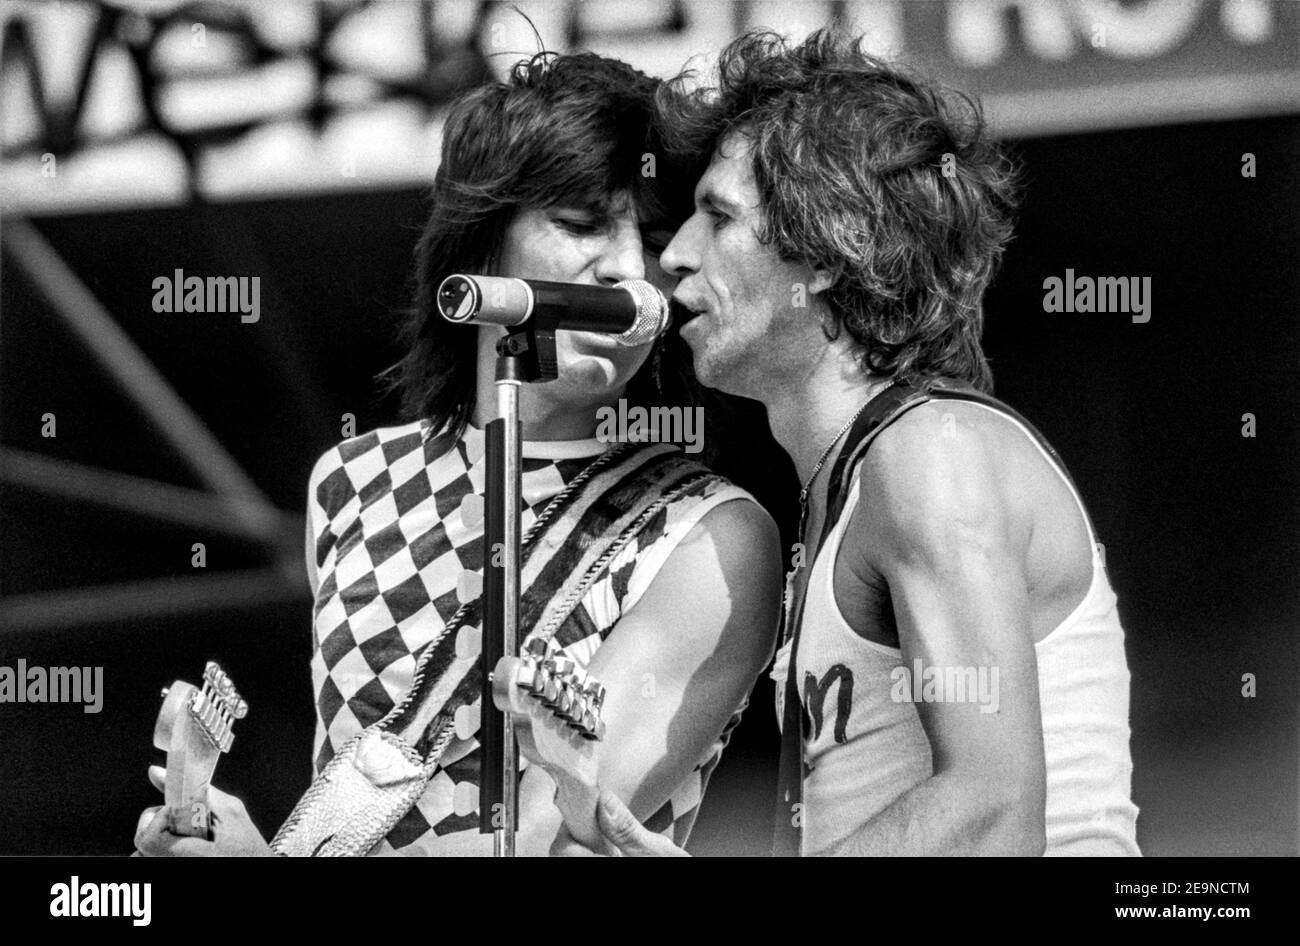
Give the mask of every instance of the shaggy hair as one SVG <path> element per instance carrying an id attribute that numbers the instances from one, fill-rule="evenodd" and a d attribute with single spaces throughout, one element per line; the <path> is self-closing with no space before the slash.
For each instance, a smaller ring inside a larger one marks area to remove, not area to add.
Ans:
<path id="1" fill-rule="evenodd" d="M 435 429 L 461 436 L 473 412 L 476 392 L 477 328 L 447 322 L 438 312 L 435 292 L 445 277 L 454 273 L 496 274 L 506 231 L 518 211 L 564 206 L 591 213 L 599 223 L 632 202 L 646 232 L 674 229 L 690 214 L 691 187 L 702 166 L 675 162 L 666 155 L 655 121 L 655 93 L 661 83 L 618 60 L 587 54 L 561 55 L 545 51 L 517 64 L 506 81 L 485 84 L 456 100 L 445 123 L 441 159 L 432 190 L 430 215 L 415 251 L 414 297 L 401 335 L 406 355 L 380 377 L 401 394 L 403 414 L 409 419 L 427 418 Z M 650 358 L 627 387 L 630 404 L 687 405 L 701 400 L 686 347 L 673 332 L 660 341 L 660 384 L 654 379 L 655 358 Z M 655 174 L 644 174 L 646 154 L 655 155 Z M 653 254 L 663 249 L 646 244 Z"/>
<path id="2" fill-rule="evenodd" d="M 831 340 L 846 330 L 858 347 L 864 369 L 890 379 L 934 375 L 964 379 L 984 391 L 992 389 L 992 375 L 981 348 L 982 300 L 1012 233 L 1018 172 L 1013 162 L 988 139 L 980 104 L 966 95 L 944 89 L 901 66 L 865 54 L 858 41 L 835 29 L 822 29 L 794 47 L 771 32 L 751 32 L 732 42 L 720 56 L 718 89 L 681 93 L 677 79 L 660 98 L 659 107 L 673 133 L 673 147 L 684 154 L 709 157 L 733 133 L 752 146 L 752 164 L 764 219 L 758 236 L 784 258 L 829 270 L 835 281 L 825 295 L 833 320 L 824 330 Z"/>

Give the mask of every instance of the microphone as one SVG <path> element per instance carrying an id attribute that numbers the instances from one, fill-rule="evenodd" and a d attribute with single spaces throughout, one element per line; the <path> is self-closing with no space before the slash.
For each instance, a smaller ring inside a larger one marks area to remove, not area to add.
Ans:
<path id="1" fill-rule="evenodd" d="M 625 280 L 611 287 L 529 280 L 508 277 L 456 275 L 443 279 L 436 296 L 438 309 L 448 321 L 460 324 L 488 324 L 517 327 L 532 319 L 539 329 L 552 330 L 558 328 L 611 334 L 620 345 L 635 346 L 649 342 L 667 329 L 670 320 L 668 302 L 656 288 L 644 280 Z"/>

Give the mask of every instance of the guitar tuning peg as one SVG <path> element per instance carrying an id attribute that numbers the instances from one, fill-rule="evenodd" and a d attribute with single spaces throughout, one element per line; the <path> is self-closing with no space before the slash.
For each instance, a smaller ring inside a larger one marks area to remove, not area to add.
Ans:
<path id="1" fill-rule="evenodd" d="M 566 688 L 565 682 L 575 666 L 574 662 L 560 651 L 546 657 L 542 664 L 542 668 L 545 672 L 545 682 L 542 691 L 539 695 L 543 703 L 552 708 L 556 708 L 563 699 Z"/>
<path id="2" fill-rule="evenodd" d="M 232 714 L 236 720 L 244 718 L 248 712 L 248 704 L 241 698 L 237 698 L 233 710 Z"/>
<path id="3" fill-rule="evenodd" d="M 553 712 L 562 719 L 568 720 L 576 697 L 576 692 L 570 685 L 571 678 L 567 676 L 560 681 L 559 694 L 553 705 Z"/>
<path id="4" fill-rule="evenodd" d="M 526 683 L 521 684 L 533 697 L 541 699 L 550 676 L 543 663 L 527 658 L 524 665 L 531 669 L 531 674 Z"/>
<path id="5" fill-rule="evenodd" d="M 570 704 L 565 715 L 569 725 L 575 728 L 581 728 L 584 717 L 588 715 L 587 702 L 581 690 L 573 690 Z"/>
<path id="6" fill-rule="evenodd" d="M 554 708 L 562 698 L 563 694 L 563 688 L 553 675 L 547 674 L 543 688 L 539 696 L 543 703 L 549 707 Z"/>
<path id="7" fill-rule="evenodd" d="M 579 697 L 575 700 L 569 716 L 570 725 L 586 739 L 593 740 L 601 738 L 601 725 L 600 714 L 605 692 L 604 688 L 595 677 L 585 674 Z"/>
<path id="8" fill-rule="evenodd" d="M 576 668 L 567 681 L 567 688 L 571 698 L 565 708 L 566 721 L 572 726 L 580 725 L 582 717 L 587 709 L 585 694 L 586 681 L 588 677 L 584 668 Z"/>
<path id="9" fill-rule="evenodd" d="M 600 728 L 603 724 L 595 713 L 589 711 L 584 714 L 580 724 L 575 727 L 583 738 L 594 741 L 600 738 Z"/>
<path id="10" fill-rule="evenodd" d="M 550 707 L 555 707 L 555 701 L 560 698 L 560 685 L 556 673 L 555 660 L 554 656 L 550 656 L 544 660 L 539 668 L 533 688 L 533 695 Z"/>

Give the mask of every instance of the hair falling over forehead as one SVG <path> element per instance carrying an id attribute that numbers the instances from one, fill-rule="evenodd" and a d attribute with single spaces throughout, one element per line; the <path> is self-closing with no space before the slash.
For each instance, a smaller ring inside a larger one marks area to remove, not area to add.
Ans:
<path id="1" fill-rule="evenodd" d="M 505 81 L 486 84 L 463 95 L 451 108 L 444 127 L 441 162 L 432 187 L 430 214 L 415 252 L 414 297 L 403 331 L 404 358 L 383 375 L 389 387 L 401 392 L 404 413 L 460 436 L 474 411 L 477 329 L 446 323 L 435 306 L 436 289 L 446 276 L 457 272 L 494 274 L 507 229 L 519 211 L 563 206 L 591 213 L 598 220 L 624 212 L 630 202 L 645 231 L 674 229 L 690 214 L 691 192 L 700 168 L 667 158 L 654 112 L 655 92 L 661 83 L 618 60 L 590 54 L 563 55 L 544 52 L 516 64 Z M 687 349 L 674 335 L 661 358 L 666 390 L 660 402 L 695 402 L 698 395 Z M 654 387 L 648 365 L 630 382 L 628 399 L 648 396 Z M 643 173 L 646 154 L 655 156 L 653 175 Z"/>
<path id="2" fill-rule="evenodd" d="M 752 32 L 734 41 L 720 54 L 718 87 L 684 94 L 678 79 L 661 89 L 659 104 L 675 153 L 708 157 L 729 136 L 742 137 L 752 149 L 752 166 L 764 218 L 759 236 L 784 258 L 828 270 L 835 278 L 825 297 L 831 311 L 830 338 L 845 330 L 859 346 L 864 369 L 884 377 L 938 375 L 963 379 L 986 391 L 992 389 L 991 373 L 981 348 L 982 299 L 1011 237 L 1017 185 L 1016 165 L 988 138 L 979 104 L 963 94 L 946 90 L 902 67 L 865 54 L 856 39 L 834 29 L 823 29 L 793 47 L 776 33 Z"/>

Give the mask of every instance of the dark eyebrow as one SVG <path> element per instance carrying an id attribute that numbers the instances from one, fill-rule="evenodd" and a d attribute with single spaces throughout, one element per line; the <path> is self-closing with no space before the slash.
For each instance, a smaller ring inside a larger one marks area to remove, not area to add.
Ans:
<path id="1" fill-rule="evenodd" d="M 607 208 L 596 206 L 591 207 L 575 206 L 559 208 L 560 212 L 567 212 L 591 218 L 592 222 L 602 226 L 609 226 L 616 218 L 616 213 Z"/>
<path id="2" fill-rule="evenodd" d="M 719 194 L 710 188 L 699 198 L 699 202 L 702 206 L 715 208 L 733 216 L 740 216 L 743 209 L 740 205 Z"/>

